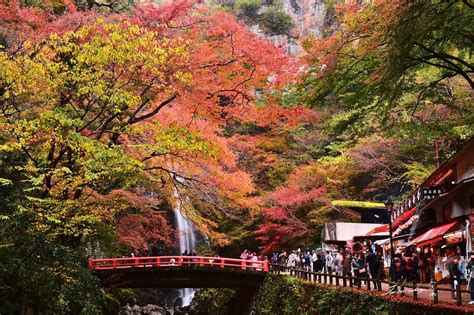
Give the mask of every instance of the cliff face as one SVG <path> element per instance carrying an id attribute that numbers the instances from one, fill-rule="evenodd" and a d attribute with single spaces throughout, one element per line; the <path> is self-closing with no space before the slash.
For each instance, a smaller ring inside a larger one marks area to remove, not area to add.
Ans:
<path id="1" fill-rule="evenodd" d="M 326 18 L 327 7 L 324 3 L 324 0 L 278 0 L 282 5 L 284 11 L 293 18 L 299 37 L 314 36 L 321 37 L 326 21 L 325 16 Z"/>
<path id="2" fill-rule="evenodd" d="M 258 21 L 258 17 L 243 17 L 249 28 L 255 33 L 271 41 L 278 46 L 285 47 L 287 54 L 297 54 L 304 53 L 299 40 L 309 36 L 322 37 L 326 28 L 332 24 L 334 12 L 333 6 L 334 0 L 261 0 L 262 5 L 257 11 L 257 16 L 264 14 L 268 9 L 275 6 L 281 8 L 284 13 L 292 18 L 295 26 L 294 29 L 283 34 L 275 34 L 264 30 Z M 211 2 L 217 3 L 239 14 L 237 11 L 236 0 L 207 0 L 208 3 Z M 243 16 L 239 15 L 240 19 Z"/>

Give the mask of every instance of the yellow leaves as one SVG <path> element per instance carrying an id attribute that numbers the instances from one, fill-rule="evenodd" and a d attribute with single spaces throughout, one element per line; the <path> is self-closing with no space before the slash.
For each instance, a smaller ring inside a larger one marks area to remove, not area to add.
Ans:
<path id="1" fill-rule="evenodd" d="M 185 72 L 177 71 L 175 76 L 178 81 L 184 85 L 189 85 L 192 83 L 193 77 L 191 73 L 189 72 Z"/>
<path id="2" fill-rule="evenodd" d="M 8 179 L 5 178 L 1 178 L 0 176 L 0 186 L 7 186 L 12 185 L 12 181 Z"/>

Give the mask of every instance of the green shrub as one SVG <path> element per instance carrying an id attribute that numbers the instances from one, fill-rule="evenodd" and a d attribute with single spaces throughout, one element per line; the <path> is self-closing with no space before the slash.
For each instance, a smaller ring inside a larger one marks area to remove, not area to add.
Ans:
<path id="1" fill-rule="evenodd" d="M 264 27 L 270 32 L 274 34 L 284 34 L 290 31 L 294 26 L 294 22 L 291 16 L 285 13 L 280 7 L 276 6 L 272 6 L 262 13 L 260 17 L 260 21 L 263 27 Z"/>
<path id="2" fill-rule="evenodd" d="M 192 301 L 193 314 L 204 314 L 223 315 L 231 313 L 232 308 L 234 301 L 236 291 L 232 289 L 222 288 L 208 288 L 197 291 Z"/>
<path id="3" fill-rule="evenodd" d="M 257 11 L 261 8 L 262 4 L 262 0 L 237 0 L 235 3 L 235 7 L 236 9 L 239 13 L 251 18 L 255 18 L 257 15 Z"/>

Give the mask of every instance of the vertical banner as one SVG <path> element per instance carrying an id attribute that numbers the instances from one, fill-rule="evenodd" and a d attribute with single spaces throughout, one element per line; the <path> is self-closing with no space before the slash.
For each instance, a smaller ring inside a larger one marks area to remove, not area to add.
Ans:
<path id="1" fill-rule="evenodd" d="M 470 253 L 471 251 L 472 253 L 472 240 L 474 236 L 474 232 L 472 228 L 472 224 L 474 223 L 474 215 L 470 215 L 469 217 L 470 218 L 466 220 L 466 256 L 468 257 Z"/>

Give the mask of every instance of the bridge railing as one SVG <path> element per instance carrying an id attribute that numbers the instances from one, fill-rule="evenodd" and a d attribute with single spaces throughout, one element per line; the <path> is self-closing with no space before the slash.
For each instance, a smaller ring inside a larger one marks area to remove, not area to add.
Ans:
<path id="1" fill-rule="evenodd" d="M 269 272 L 268 261 L 258 261 L 229 258 L 198 256 L 156 256 L 154 257 L 136 257 L 116 258 L 94 259 L 88 259 L 89 270 L 125 269 L 130 268 L 145 268 L 183 266 L 195 266 L 206 267 L 227 268 L 231 268 L 247 270 L 252 270 Z"/>

